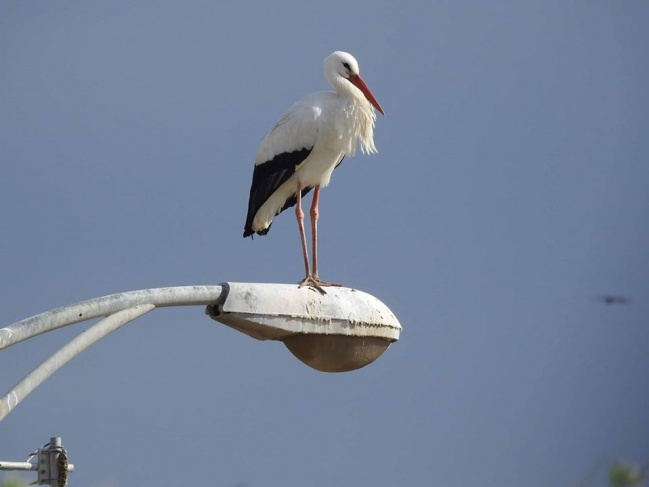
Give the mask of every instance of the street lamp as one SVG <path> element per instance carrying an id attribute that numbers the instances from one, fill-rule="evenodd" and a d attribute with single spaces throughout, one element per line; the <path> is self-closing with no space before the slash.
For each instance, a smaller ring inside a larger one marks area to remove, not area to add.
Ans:
<path id="1" fill-rule="evenodd" d="M 328 287 L 325 295 L 310 287 L 281 284 L 225 283 L 215 286 L 187 286 L 139 290 L 96 298 L 36 315 L 0 329 L 0 350 L 41 334 L 63 327 L 99 317 L 104 318 L 71 341 L 33 370 L 0 399 L 0 421 L 30 393 L 57 370 L 77 355 L 118 328 L 156 308 L 174 306 L 207 305 L 206 313 L 214 319 L 256 339 L 282 341 L 299 360 L 317 370 L 329 372 L 340 372 L 354 370 L 373 362 L 400 336 L 401 326 L 392 312 L 376 298 L 359 290 L 341 287 Z"/>
<path id="2" fill-rule="evenodd" d="M 199 305 L 207 306 L 205 312 L 213 319 L 258 340 L 282 341 L 292 354 L 305 364 L 317 370 L 327 372 L 341 372 L 355 370 L 373 362 L 400 336 L 401 326 L 393 313 L 378 299 L 364 292 L 344 287 L 327 287 L 325 295 L 313 288 L 282 284 L 224 283 L 216 286 L 186 286 L 139 290 L 100 297 L 42 313 L 0 329 L 0 350 L 36 336 L 63 327 L 96 318 L 103 318 L 60 349 L 30 372 L 0 399 L 0 421 L 39 385 L 78 354 L 123 325 L 159 307 Z M 38 470 L 38 484 L 62 487 L 67 483 L 67 472 L 72 471 L 60 438 L 56 437 L 38 451 L 38 461 L 18 462 L 0 462 L 0 470 Z"/>

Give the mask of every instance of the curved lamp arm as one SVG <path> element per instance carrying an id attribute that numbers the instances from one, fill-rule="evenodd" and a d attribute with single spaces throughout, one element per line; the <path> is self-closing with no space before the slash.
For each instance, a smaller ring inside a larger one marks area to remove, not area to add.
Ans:
<path id="1" fill-rule="evenodd" d="M 222 295 L 224 286 L 220 285 L 211 286 L 189 286 L 158 288 L 133 291 L 109 295 L 88 300 L 42 313 L 17 322 L 4 328 L 0 328 L 0 350 L 25 340 L 56 329 L 88 320 L 104 316 L 108 316 L 122 310 L 142 304 L 151 304 L 157 307 L 204 305 L 216 303 Z"/>
<path id="2" fill-rule="evenodd" d="M 0 398 L 0 422 L 27 396 L 43 382 L 73 358 L 98 341 L 127 323 L 154 309 L 155 305 L 145 304 L 119 311 L 97 323 L 76 337 L 49 358 L 39 365 L 13 387 L 4 397 Z"/>

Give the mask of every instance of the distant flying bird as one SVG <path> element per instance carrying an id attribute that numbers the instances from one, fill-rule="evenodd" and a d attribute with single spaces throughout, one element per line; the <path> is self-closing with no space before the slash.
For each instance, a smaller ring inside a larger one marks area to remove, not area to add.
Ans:
<path id="1" fill-rule="evenodd" d="M 384 115 L 384 111 L 361 77 L 357 61 L 351 54 L 336 51 L 324 59 L 324 74 L 335 90 L 313 93 L 294 104 L 276 123 L 262 141 L 258 149 L 250 192 L 248 209 L 243 236 L 266 235 L 276 215 L 295 205 L 306 276 L 299 284 L 312 286 L 324 293 L 321 286 L 334 285 L 320 280 L 318 273 L 317 228 L 320 188 L 328 185 L 333 171 L 342 161 L 346 155 L 354 156 L 358 140 L 363 153 L 377 153 L 373 138 L 373 132 L 376 116 L 373 107 Z M 310 189 L 314 189 L 310 213 L 312 233 L 313 268 L 309 263 L 301 199 Z"/>
<path id="2" fill-rule="evenodd" d="M 607 295 L 597 296 L 597 300 L 604 303 L 608 305 L 619 304 L 628 304 L 632 301 L 630 299 L 624 296 Z"/>

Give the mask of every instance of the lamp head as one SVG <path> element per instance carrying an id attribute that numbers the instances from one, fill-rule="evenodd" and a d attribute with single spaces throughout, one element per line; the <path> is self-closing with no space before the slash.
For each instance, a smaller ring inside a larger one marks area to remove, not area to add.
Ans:
<path id="1" fill-rule="evenodd" d="M 398 340 L 401 330 L 401 326 L 395 316 L 382 302 L 370 295 L 353 289 L 340 287 L 327 288 L 327 294 L 323 295 L 309 288 L 299 288 L 295 285 L 270 284 L 223 283 L 224 295 L 218 303 L 208 306 L 206 313 L 214 319 L 256 339 L 282 341 L 293 355 L 307 365 L 317 370 L 327 372 L 341 372 L 355 370 L 373 362 L 394 342 Z"/>

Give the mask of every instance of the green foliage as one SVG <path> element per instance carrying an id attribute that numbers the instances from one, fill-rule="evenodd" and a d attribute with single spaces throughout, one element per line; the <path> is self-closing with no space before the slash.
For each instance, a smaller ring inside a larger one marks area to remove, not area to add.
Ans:
<path id="1" fill-rule="evenodd" d="M 612 487 L 630 487 L 639 486 L 642 480 L 642 476 L 639 468 L 622 461 L 616 461 L 609 470 L 609 479 Z"/>
<path id="2" fill-rule="evenodd" d="M 0 481 L 1 482 L 0 486 L 3 487 L 27 487 L 29 484 L 25 481 L 21 479 L 17 478 L 8 478 Z"/>

